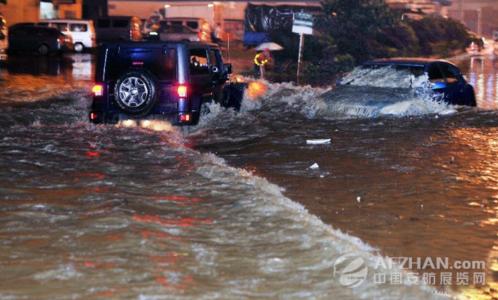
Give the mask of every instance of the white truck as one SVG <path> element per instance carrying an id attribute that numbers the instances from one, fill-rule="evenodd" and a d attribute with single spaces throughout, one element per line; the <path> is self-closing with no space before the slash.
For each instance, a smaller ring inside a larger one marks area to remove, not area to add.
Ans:
<path id="1" fill-rule="evenodd" d="M 8 30 L 6 22 L 2 15 L 0 15 L 0 61 L 5 61 L 7 57 L 8 39 Z"/>

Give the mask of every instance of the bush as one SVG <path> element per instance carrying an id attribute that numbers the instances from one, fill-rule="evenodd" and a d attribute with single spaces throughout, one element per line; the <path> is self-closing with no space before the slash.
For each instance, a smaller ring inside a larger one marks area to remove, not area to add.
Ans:
<path id="1" fill-rule="evenodd" d="M 420 47 L 419 54 L 430 56 L 432 55 L 445 56 L 450 54 L 455 51 L 465 49 L 470 41 L 470 37 L 464 25 L 452 19 L 447 19 L 437 16 L 430 16 L 419 20 L 410 20 L 408 23 L 414 30 L 418 38 Z"/>

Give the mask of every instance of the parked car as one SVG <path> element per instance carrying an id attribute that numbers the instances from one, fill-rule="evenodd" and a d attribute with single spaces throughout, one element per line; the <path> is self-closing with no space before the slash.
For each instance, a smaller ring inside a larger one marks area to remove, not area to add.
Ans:
<path id="1" fill-rule="evenodd" d="M 124 119 L 160 118 L 169 120 L 178 125 L 187 125 L 196 124 L 199 120 L 202 103 L 213 100 L 224 106 L 239 108 L 244 90 L 244 84 L 226 83 L 231 72 L 231 65 L 223 63 L 221 52 L 217 45 L 199 43 L 150 41 L 146 42 L 129 42 L 108 44 L 100 49 L 96 72 L 96 83 L 92 90 L 94 95 L 89 118 L 92 123 L 114 123 Z"/>
<path id="2" fill-rule="evenodd" d="M 412 58 L 391 58 L 387 59 L 379 59 L 365 63 L 362 67 L 374 69 L 384 67 L 391 67 L 397 70 L 406 70 L 416 77 L 423 75 L 427 75 L 432 89 L 436 94 L 440 94 L 445 102 L 455 105 L 459 105 L 476 106 L 476 101 L 474 89 L 465 79 L 458 67 L 448 61 L 436 59 Z"/>
<path id="3" fill-rule="evenodd" d="M 66 35 L 71 36 L 74 44 L 74 50 L 79 53 L 86 49 L 88 49 L 96 47 L 96 33 L 93 21 L 89 20 L 69 20 L 55 19 L 53 20 L 44 20 L 38 23 L 38 25 L 48 27 L 52 27 L 56 28 Z"/>
<path id="4" fill-rule="evenodd" d="M 188 18 L 177 17 L 173 18 L 167 18 L 161 21 L 162 24 L 166 23 L 167 25 L 172 26 L 185 26 L 191 29 L 196 32 L 198 37 L 201 42 L 212 42 L 212 29 L 209 23 L 205 19 L 201 18 L 194 18 L 192 17 Z"/>
<path id="5" fill-rule="evenodd" d="M 182 41 L 199 42 L 200 38 L 197 32 L 190 28 L 186 26 L 182 25 L 169 25 L 164 21 L 160 21 L 160 27 L 157 32 L 150 32 L 148 36 L 152 37 L 156 36 L 158 40 L 165 41 Z"/>
<path id="6" fill-rule="evenodd" d="M 47 55 L 53 53 L 59 53 L 66 51 L 73 50 L 73 45 L 71 37 L 65 35 L 55 28 L 50 28 L 34 25 L 31 23 L 19 23 L 9 28 L 9 52 L 16 52 L 21 51 L 34 52 L 40 55 Z"/>
<path id="7" fill-rule="evenodd" d="M 102 18 L 98 19 L 95 25 L 96 34 L 98 43 L 110 42 L 127 41 L 138 41 L 142 40 L 142 21 L 138 17 L 128 16 L 111 16 L 113 17 Z"/>
<path id="8" fill-rule="evenodd" d="M 0 61 L 4 61 L 7 59 L 8 39 L 8 30 L 6 20 L 0 14 Z"/>

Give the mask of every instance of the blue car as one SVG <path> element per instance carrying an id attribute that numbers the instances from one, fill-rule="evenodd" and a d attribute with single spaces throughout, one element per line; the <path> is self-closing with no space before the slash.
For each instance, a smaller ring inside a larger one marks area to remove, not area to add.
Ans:
<path id="1" fill-rule="evenodd" d="M 435 93 L 440 94 L 442 99 L 449 104 L 456 105 L 476 106 L 476 102 L 475 93 L 473 87 L 466 81 L 458 67 L 448 61 L 437 59 L 413 58 L 391 58 L 387 59 L 377 59 L 363 64 L 362 68 L 374 68 L 391 67 L 397 70 L 407 70 L 417 77 L 426 74 L 431 84 L 431 88 Z"/>

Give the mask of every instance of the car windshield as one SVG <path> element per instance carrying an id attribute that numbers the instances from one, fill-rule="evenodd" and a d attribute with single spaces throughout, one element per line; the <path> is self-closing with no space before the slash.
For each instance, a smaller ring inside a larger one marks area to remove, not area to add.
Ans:
<path id="1" fill-rule="evenodd" d="M 345 76 L 340 82 L 341 85 L 366 86 L 396 88 L 410 88 L 422 85 L 428 81 L 424 71 L 424 66 L 412 65 L 402 65 L 394 64 L 390 65 L 386 64 L 368 64 L 356 68 L 350 73 Z"/>

